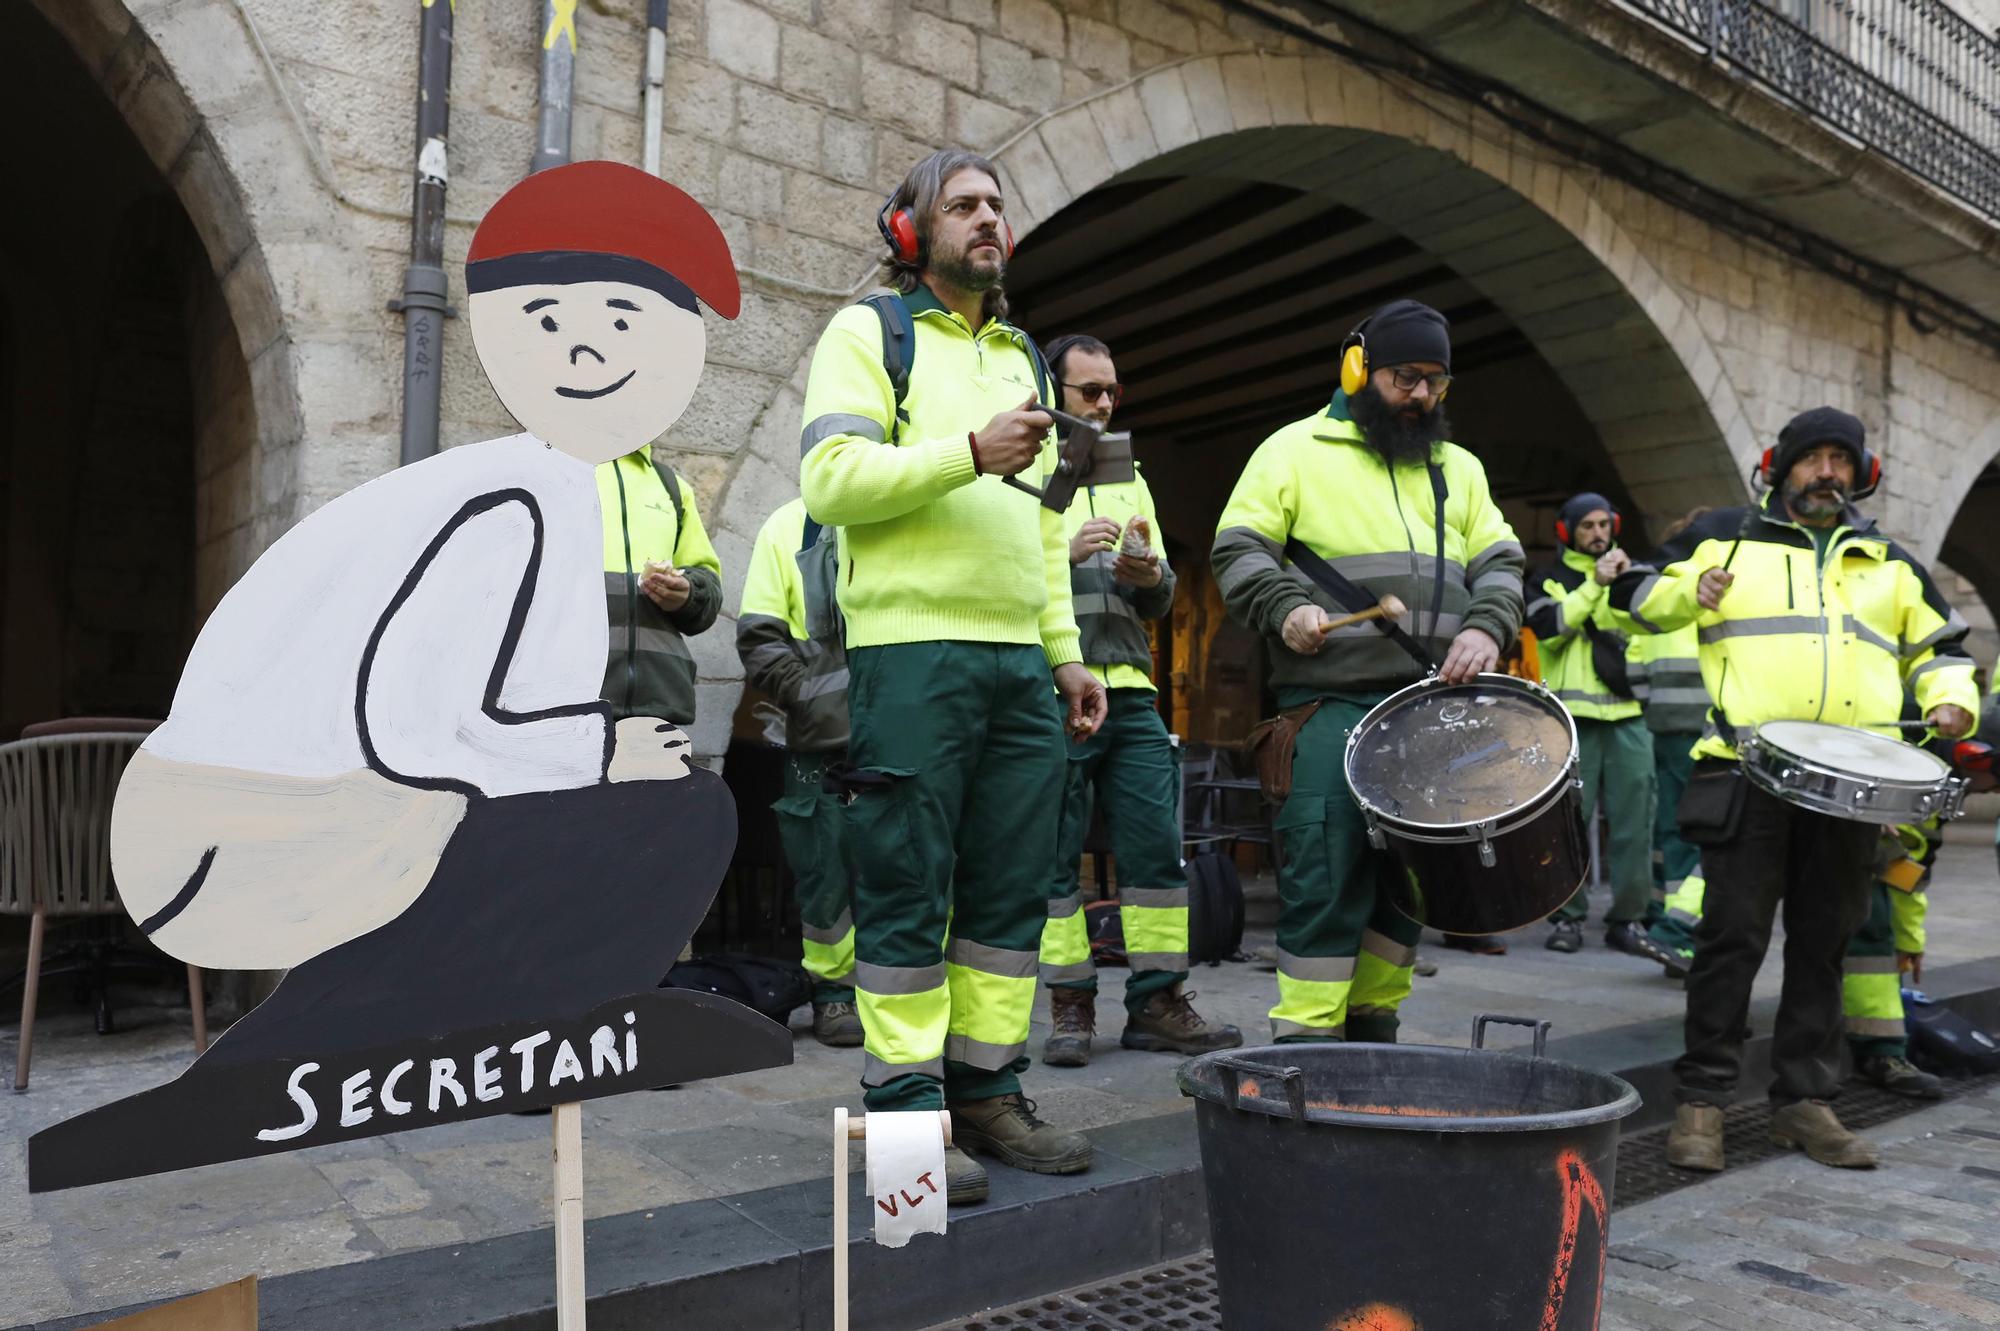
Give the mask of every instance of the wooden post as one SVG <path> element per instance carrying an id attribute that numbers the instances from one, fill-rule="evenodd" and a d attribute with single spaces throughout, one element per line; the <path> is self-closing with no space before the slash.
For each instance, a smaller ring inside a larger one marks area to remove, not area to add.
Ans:
<path id="1" fill-rule="evenodd" d="M 586 1306 L 583 1227 L 583 1176 L 580 1102 L 556 1105 L 552 1112 L 554 1175 L 554 1212 L 556 1247 L 556 1306 L 558 1331 L 584 1331 Z"/>
<path id="2" fill-rule="evenodd" d="M 866 1139 L 866 1115 L 852 1119 L 847 1108 L 837 1107 L 834 1112 L 833 1219 L 833 1331 L 849 1331 L 848 1262 L 848 1141 Z M 943 1141 L 948 1148 L 952 1142 L 952 1127 L 949 1110 L 939 1110 Z"/>

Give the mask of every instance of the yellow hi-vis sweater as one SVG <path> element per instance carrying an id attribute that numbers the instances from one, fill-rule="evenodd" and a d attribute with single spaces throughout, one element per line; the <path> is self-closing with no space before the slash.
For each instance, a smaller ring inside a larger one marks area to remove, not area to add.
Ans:
<path id="1" fill-rule="evenodd" d="M 976 476 L 968 435 L 1037 394 L 1035 369 L 1022 331 L 995 319 L 976 331 L 922 288 L 907 297 L 915 335 L 905 421 L 897 424 L 892 386 L 883 368 L 883 333 L 876 313 L 863 304 L 838 311 L 818 342 L 809 371 L 801 437 L 801 493 L 816 519 L 841 529 L 839 592 L 849 648 L 926 641 L 1040 644 L 1052 666 L 1082 660 L 1072 609 L 1064 518 L 992 475 Z M 1032 477 L 1049 475 L 1056 461 L 1053 434 Z"/>

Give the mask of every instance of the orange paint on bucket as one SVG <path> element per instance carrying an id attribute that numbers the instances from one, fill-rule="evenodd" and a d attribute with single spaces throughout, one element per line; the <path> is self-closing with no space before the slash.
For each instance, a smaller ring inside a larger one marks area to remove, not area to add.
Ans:
<path id="1" fill-rule="evenodd" d="M 1401 1309 L 1383 1303 L 1372 1303 L 1328 1324 L 1326 1331 L 1423 1331 L 1412 1315 Z"/>

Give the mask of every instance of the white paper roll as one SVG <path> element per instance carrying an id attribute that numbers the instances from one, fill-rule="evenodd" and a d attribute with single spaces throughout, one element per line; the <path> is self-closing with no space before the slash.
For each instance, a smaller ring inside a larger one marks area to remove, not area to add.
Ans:
<path id="1" fill-rule="evenodd" d="M 866 1183 L 874 1204 L 874 1238 L 882 1246 L 903 1247 L 915 1233 L 945 1234 L 947 1203 L 945 1192 L 943 1130 L 937 1111 L 871 1112 L 865 1118 Z"/>

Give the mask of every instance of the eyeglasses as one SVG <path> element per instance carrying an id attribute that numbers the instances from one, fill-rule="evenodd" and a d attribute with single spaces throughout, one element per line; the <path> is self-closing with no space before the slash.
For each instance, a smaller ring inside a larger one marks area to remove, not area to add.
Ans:
<path id="1" fill-rule="evenodd" d="M 1446 372 L 1425 373 L 1412 368 L 1399 366 L 1390 369 L 1391 381 L 1397 390 L 1406 393 L 1413 392 L 1420 383 L 1427 383 L 1431 397 L 1441 398 L 1452 384 L 1453 376 Z"/>
<path id="2" fill-rule="evenodd" d="M 1107 396 L 1114 407 L 1120 403 L 1124 391 L 1122 384 L 1083 383 L 1079 384 L 1061 383 L 1061 387 L 1077 392 L 1088 402 L 1095 402 Z"/>

